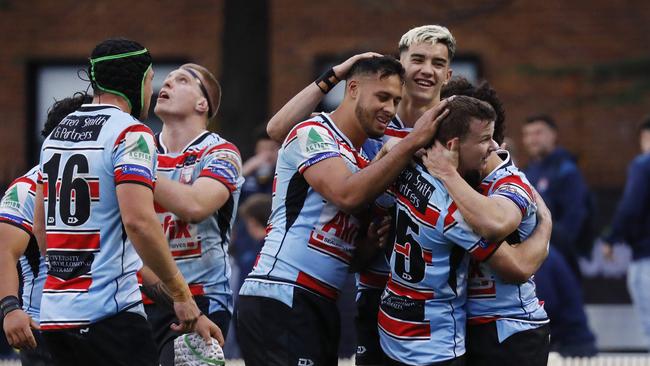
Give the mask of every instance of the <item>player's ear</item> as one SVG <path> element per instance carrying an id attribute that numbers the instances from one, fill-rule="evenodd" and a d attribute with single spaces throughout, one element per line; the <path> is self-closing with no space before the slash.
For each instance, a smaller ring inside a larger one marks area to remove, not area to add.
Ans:
<path id="1" fill-rule="evenodd" d="M 195 106 L 195 110 L 201 114 L 206 113 L 209 111 L 209 106 L 206 98 L 204 97 L 202 97 L 198 99 Z"/>
<path id="2" fill-rule="evenodd" d="M 354 99 L 356 99 L 359 93 L 359 89 L 360 85 L 358 80 L 356 79 L 351 79 L 346 82 L 346 92 Z"/>

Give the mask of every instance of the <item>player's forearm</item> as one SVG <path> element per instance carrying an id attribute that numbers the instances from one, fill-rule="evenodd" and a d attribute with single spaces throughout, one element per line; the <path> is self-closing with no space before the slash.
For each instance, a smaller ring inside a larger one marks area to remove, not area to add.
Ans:
<path id="1" fill-rule="evenodd" d="M 282 107 L 269 121 L 266 128 L 268 135 L 275 141 L 282 143 L 285 138 L 290 131 L 296 124 L 305 119 L 311 114 L 323 98 L 325 94 L 319 89 L 317 85 L 312 82 Z"/>
<path id="2" fill-rule="evenodd" d="M 198 222 L 208 217 L 214 210 L 211 211 L 206 201 L 199 198 L 196 193 L 192 185 L 188 185 L 177 182 L 164 177 L 159 177 L 154 194 L 154 200 L 170 212 L 174 213 L 177 217 L 186 222 Z"/>
<path id="3" fill-rule="evenodd" d="M 546 218 L 538 217 L 538 225 L 530 236 L 519 245 L 514 248 L 515 259 L 521 268 L 522 272 L 524 272 L 526 277 L 532 276 L 539 268 L 541 266 L 548 255 L 548 250 L 551 233 L 551 224 Z"/>
<path id="4" fill-rule="evenodd" d="M 42 184 L 37 184 L 36 194 L 34 204 L 34 220 L 32 229 L 32 233 L 36 239 L 40 251 L 43 256 L 45 256 L 47 247 L 46 242 L 46 231 L 45 216 L 44 207 L 43 188 Z"/>
<path id="5" fill-rule="evenodd" d="M 485 196 L 472 189 L 466 181 L 462 178 L 458 172 L 454 172 L 440 177 L 464 219 L 473 230 L 490 242 L 500 242 L 508 235 L 515 230 L 519 223 L 509 217 L 505 213 L 508 208 L 505 207 L 497 200 Z"/>
<path id="6" fill-rule="evenodd" d="M 138 224 L 125 224 L 126 232 L 134 247 L 146 266 L 167 286 L 172 294 L 173 301 L 185 301 L 192 297 L 188 287 L 173 259 L 159 223 L 155 215 L 148 217 L 143 217 Z"/>
<path id="7" fill-rule="evenodd" d="M 18 296 L 18 289 L 19 281 L 16 264 L 19 258 L 4 249 L 0 253 L 0 278 L 3 278 L 0 282 L 0 299 L 4 298 L 7 296 Z"/>
<path id="8" fill-rule="evenodd" d="M 384 157 L 380 160 L 373 163 L 356 173 L 351 175 L 341 184 L 334 185 L 340 190 L 341 202 L 341 208 L 348 212 L 353 212 L 358 209 L 369 203 L 383 192 L 398 176 L 411 160 L 414 153 L 418 150 L 419 146 L 406 139 L 399 143 Z"/>

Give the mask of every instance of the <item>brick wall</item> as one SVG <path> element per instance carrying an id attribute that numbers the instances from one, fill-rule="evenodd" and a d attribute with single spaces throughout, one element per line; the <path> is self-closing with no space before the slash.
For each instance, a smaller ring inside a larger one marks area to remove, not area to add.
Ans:
<path id="1" fill-rule="evenodd" d="M 612 2 L 603 0 L 570 2 L 554 0 L 540 2 L 510 1 L 450 1 L 406 0 L 379 1 L 365 0 L 342 0 L 308 3 L 298 0 L 280 0 L 272 2 L 271 106 L 274 111 L 313 78 L 313 56 L 350 50 L 395 52 L 400 36 L 410 28 L 425 24 L 441 24 L 449 27 L 458 42 L 458 54 L 477 54 L 482 61 L 484 77 L 496 88 L 506 107 L 509 135 L 519 142 L 521 121 L 528 115 L 540 111 L 551 113 L 556 117 L 561 129 L 561 142 L 579 157 L 580 164 L 592 187 L 619 186 L 623 184 L 627 162 L 638 152 L 638 144 L 634 127 L 644 114 L 650 113 L 650 83 L 645 75 L 645 93 L 635 93 L 627 98 L 619 93 L 632 90 L 637 80 L 623 77 L 605 78 L 601 73 L 630 70 L 630 66 L 615 63 L 644 60 L 649 64 L 650 26 L 650 7 L 643 1 Z"/>
<path id="2" fill-rule="evenodd" d="M 25 159 L 27 119 L 27 77 L 26 64 L 29 60 L 42 59 L 78 60 L 87 58 L 94 45 L 103 39 L 114 36 L 122 36 L 139 41 L 150 50 L 154 58 L 189 59 L 202 64 L 212 70 L 219 70 L 221 57 L 222 0 L 176 1 L 163 0 L 155 1 L 136 1 L 114 0 L 109 1 L 41 0 L 28 1 L 0 0 L 0 33 L 2 37 L 2 50 L 0 54 L 0 109 L 2 113 L 0 124 L 0 182 L 9 180 L 28 169 Z"/>
<path id="3" fill-rule="evenodd" d="M 634 63 L 650 59 L 650 6 L 643 0 L 616 2 L 601 0 L 568 2 L 557 0 L 538 2 L 523 1 L 381 0 L 270 0 L 270 115 L 313 78 L 314 60 L 317 56 L 369 50 L 395 53 L 397 41 L 404 32 L 414 26 L 439 23 L 448 26 L 457 38 L 459 53 L 480 56 L 483 73 L 504 100 L 508 115 L 508 134 L 519 142 L 521 121 L 530 113 L 545 111 L 555 115 L 561 129 L 561 142 L 578 156 L 589 183 L 595 187 L 616 187 L 623 184 L 626 164 L 638 151 L 634 127 L 643 115 L 650 112 L 650 96 L 647 72 L 634 71 Z M 247 70 L 220 70 L 224 0 L 171 1 L 167 0 L 147 1 L 0 0 L 0 31 L 3 47 L 0 53 L 0 107 L 3 112 L 0 130 L 0 181 L 25 170 L 26 96 L 26 61 L 33 59 L 84 59 L 97 41 L 112 35 L 122 35 L 139 40 L 151 50 L 154 57 L 187 58 L 206 65 L 220 75 L 222 71 L 238 73 Z"/>

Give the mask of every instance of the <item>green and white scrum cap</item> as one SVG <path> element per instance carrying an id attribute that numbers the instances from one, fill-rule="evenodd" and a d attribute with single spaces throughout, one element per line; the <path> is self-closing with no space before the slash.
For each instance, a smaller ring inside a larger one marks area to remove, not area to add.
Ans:
<path id="1" fill-rule="evenodd" d="M 134 41 L 122 38 L 115 38 L 106 40 L 97 45 L 91 54 L 89 75 L 94 90 L 118 95 L 126 99 L 131 109 L 131 114 L 134 118 L 139 119 L 144 105 L 144 87 L 145 77 L 152 64 L 152 59 L 148 50 L 138 43 Z"/>

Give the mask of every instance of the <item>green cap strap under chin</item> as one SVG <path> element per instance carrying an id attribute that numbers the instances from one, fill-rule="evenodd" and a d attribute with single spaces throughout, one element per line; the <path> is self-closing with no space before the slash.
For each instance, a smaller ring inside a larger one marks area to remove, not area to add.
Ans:
<path id="1" fill-rule="evenodd" d="M 95 64 L 105 61 L 129 57 L 135 56 L 147 53 L 149 51 L 145 48 L 138 51 L 133 51 L 125 53 L 104 56 L 93 59 L 90 59 L 91 69 L 91 79 L 94 84 L 102 91 L 118 95 L 122 97 L 126 100 L 131 110 L 133 107 L 129 98 L 123 93 L 119 91 L 106 88 L 102 86 L 96 81 L 95 74 Z M 152 64 L 150 64 L 144 73 L 141 83 L 141 104 L 140 108 L 142 109 L 144 106 L 144 84 L 147 73 L 152 66 Z"/>

